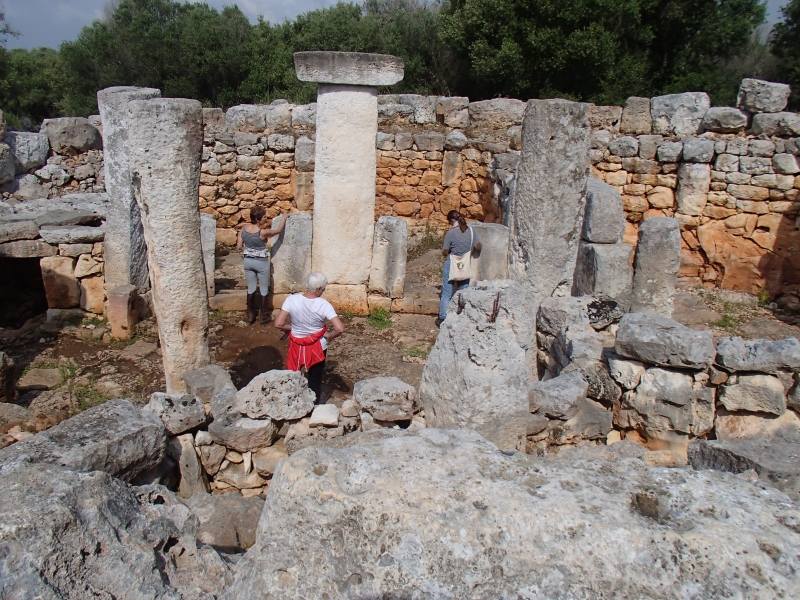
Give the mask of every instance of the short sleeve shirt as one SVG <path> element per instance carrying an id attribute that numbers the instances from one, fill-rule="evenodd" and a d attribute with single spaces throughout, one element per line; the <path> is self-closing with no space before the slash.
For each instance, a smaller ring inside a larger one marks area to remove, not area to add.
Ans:
<path id="1" fill-rule="evenodd" d="M 296 337 L 306 337 L 318 332 L 325 327 L 326 322 L 338 316 L 331 303 L 322 298 L 308 299 L 301 292 L 287 297 L 281 308 L 290 314 L 291 320 L 292 335 Z M 327 340 L 323 337 L 321 342 L 324 351 L 327 347 Z"/>
<path id="2" fill-rule="evenodd" d="M 477 233 L 473 228 L 468 226 L 466 231 L 462 232 L 458 226 L 455 226 L 446 233 L 444 240 L 443 249 L 450 250 L 451 254 L 460 256 L 469 252 L 473 249 L 475 244 L 481 243 Z M 472 245 L 470 245 L 471 233 L 472 231 Z"/>

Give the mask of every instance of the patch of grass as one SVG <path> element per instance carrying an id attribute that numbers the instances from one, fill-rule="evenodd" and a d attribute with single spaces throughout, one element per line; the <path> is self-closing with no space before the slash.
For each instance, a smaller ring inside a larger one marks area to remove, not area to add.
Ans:
<path id="1" fill-rule="evenodd" d="M 762 288 L 758 294 L 758 302 L 759 306 L 766 306 L 770 301 L 770 294 L 766 288 Z"/>
<path id="2" fill-rule="evenodd" d="M 340 312 L 339 317 L 346 320 L 350 320 L 357 316 L 354 312 L 347 310 Z"/>
<path id="3" fill-rule="evenodd" d="M 404 350 L 406 355 L 413 358 L 420 358 L 427 359 L 430 352 L 430 350 L 421 349 L 415 346 L 410 347 Z"/>
<path id="4" fill-rule="evenodd" d="M 709 323 L 710 326 L 726 330 L 732 332 L 741 324 L 741 320 L 731 314 L 723 314 L 719 320 Z"/>
<path id="5" fill-rule="evenodd" d="M 80 324 L 81 326 L 94 325 L 95 327 L 106 326 L 107 324 L 106 319 L 99 317 L 94 316 L 88 317 L 83 319 Z"/>
<path id="6" fill-rule="evenodd" d="M 238 312 L 242 312 L 240 311 L 213 310 L 215 311 L 209 311 L 208 316 L 209 314 L 209 322 L 212 323 L 225 320 L 228 317 L 233 313 Z"/>
<path id="7" fill-rule="evenodd" d="M 96 388 L 93 381 L 82 385 L 75 386 L 73 392 L 77 400 L 79 411 L 83 411 L 103 403 L 109 399 L 104 393 Z"/>
<path id="8" fill-rule="evenodd" d="M 437 249 L 441 249 L 444 239 L 444 235 L 437 230 L 429 228 L 427 228 L 424 235 L 418 244 L 408 250 L 407 255 L 407 261 L 411 261 L 420 257 L 430 250 Z"/>
<path id="9" fill-rule="evenodd" d="M 388 328 L 392 326 L 392 323 L 389 311 L 380 307 L 372 309 L 366 319 L 367 323 L 374 328 L 380 330 Z"/>

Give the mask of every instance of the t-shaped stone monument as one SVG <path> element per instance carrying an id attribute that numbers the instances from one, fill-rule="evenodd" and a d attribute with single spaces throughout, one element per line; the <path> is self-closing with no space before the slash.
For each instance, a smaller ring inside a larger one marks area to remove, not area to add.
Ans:
<path id="1" fill-rule="evenodd" d="M 400 58 L 388 55 L 338 52 L 300 52 L 294 54 L 295 69 L 299 80 L 319 83 L 316 116 L 316 141 L 312 251 L 312 270 L 323 272 L 331 284 L 331 299 L 346 298 L 357 303 L 361 296 L 366 307 L 366 285 L 369 278 L 372 256 L 375 213 L 377 107 L 377 86 L 391 86 L 403 79 L 404 65 Z"/>

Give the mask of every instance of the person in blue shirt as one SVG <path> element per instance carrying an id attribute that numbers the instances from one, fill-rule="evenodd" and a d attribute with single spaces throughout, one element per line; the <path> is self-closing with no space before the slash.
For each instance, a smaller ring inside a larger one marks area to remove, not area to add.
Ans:
<path id="1" fill-rule="evenodd" d="M 458 281 L 450 281 L 450 264 L 449 255 L 453 254 L 459 256 L 470 253 L 476 250 L 480 251 L 482 247 L 478 234 L 466 224 L 465 218 L 457 211 L 451 210 L 446 217 L 452 228 L 445 235 L 442 251 L 442 255 L 448 258 L 444 262 L 442 277 L 442 293 L 437 324 L 438 326 L 445 320 L 447 307 L 453 295 L 458 289 L 469 285 L 469 279 Z"/>

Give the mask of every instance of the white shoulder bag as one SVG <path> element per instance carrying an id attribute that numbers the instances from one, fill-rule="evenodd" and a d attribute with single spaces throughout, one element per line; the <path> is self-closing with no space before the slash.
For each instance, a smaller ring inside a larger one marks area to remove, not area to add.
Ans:
<path id="1" fill-rule="evenodd" d="M 462 281 L 470 279 L 471 275 L 471 259 L 474 237 L 473 229 L 469 226 L 470 234 L 470 248 L 467 253 L 459 256 L 451 253 L 449 257 L 450 262 L 449 281 Z"/>

